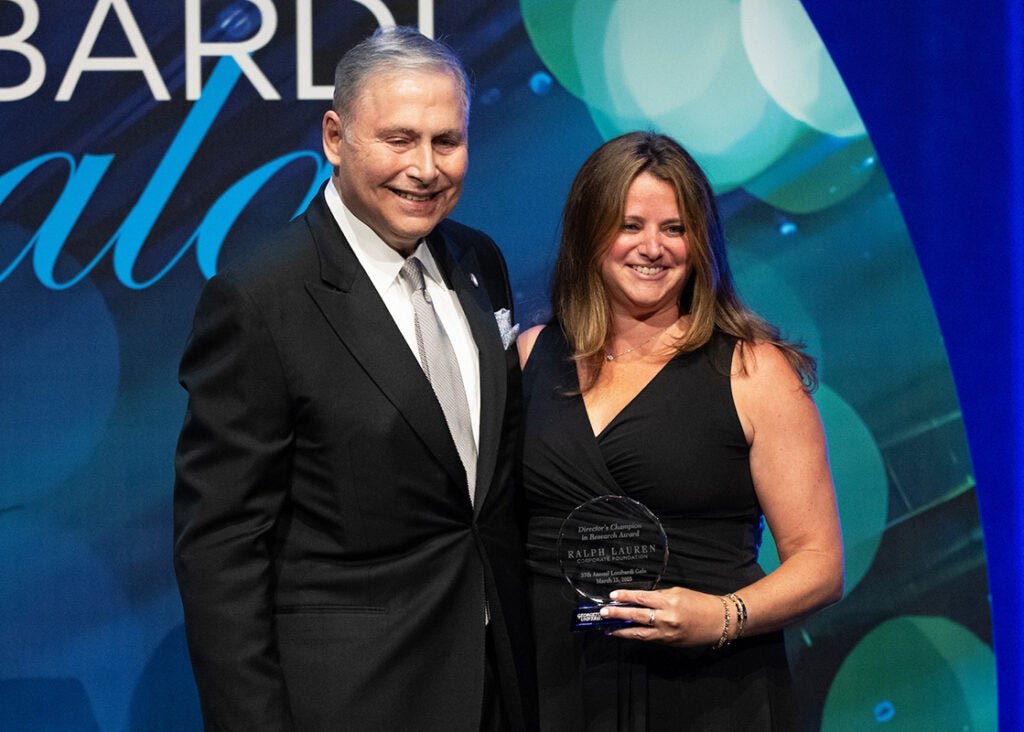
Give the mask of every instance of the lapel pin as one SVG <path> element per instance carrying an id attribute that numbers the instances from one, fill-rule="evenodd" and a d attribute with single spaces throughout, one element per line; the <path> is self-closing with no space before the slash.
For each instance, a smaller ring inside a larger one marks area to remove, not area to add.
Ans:
<path id="1" fill-rule="evenodd" d="M 475 274 L 471 273 L 470 272 L 469 277 L 469 278 L 471 282 L 474 287 L 479 287 L 478 279 L 477 278 Z"/>

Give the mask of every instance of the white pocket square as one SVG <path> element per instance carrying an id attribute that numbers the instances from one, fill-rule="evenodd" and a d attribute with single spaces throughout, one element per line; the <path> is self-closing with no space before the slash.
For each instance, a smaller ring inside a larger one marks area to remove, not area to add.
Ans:
<path id="1" fill-rule="evenodd" d="M 510 311 L 506 308 L 502 308 L 494 313 L 495 318 L 500 334 L 504 349 L 508 349 L 514 343 L 519 331 L 519 323 L 512 324 Z"/>

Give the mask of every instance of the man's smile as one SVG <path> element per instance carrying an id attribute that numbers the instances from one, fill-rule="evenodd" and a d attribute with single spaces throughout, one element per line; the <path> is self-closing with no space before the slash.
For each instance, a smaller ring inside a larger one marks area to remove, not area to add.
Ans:
<path id="1" fill-rule="evenodd" d="M 418 194 L 400 190 L 399 189 L 389 188 L 389 190 L 401 198 L 414 202 L 421 203 L 428 202 L 435 199 L 440 195 L 442 191 L 437 191 L 430 193 L 422 193 Z"/>

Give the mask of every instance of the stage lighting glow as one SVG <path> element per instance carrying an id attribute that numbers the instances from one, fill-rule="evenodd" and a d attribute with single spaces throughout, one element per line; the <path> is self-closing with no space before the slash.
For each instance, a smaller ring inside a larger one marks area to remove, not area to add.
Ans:
<path id="1" fill-rule="evenodd" d="M 533 74 L 529 81 L 529 85 L 532 92 L 538 95 L 544 95 L 549 92 L 553 83 L 552 77 L 546 72 L 541 71 Z"/>
<path id="2" fill-rule="evenodd" d="M 216 29 L 221 32 L 223 40 L 232 41 L 239 41 L 249 38 L 259 29 L 261 22 L 261 15 L 258 7 L 248 2 L 236 2 L 226 8 L 218 15 Z"/>
<path id="3" fill-rule="evenodd" d="M 548 69 L 569 92 L 578 98 L 583 99 L 583 90 L 578 68 L 573 30 L 576 0 L 520 0 L 520 9 L 525 28 L 530 38 L 530 42 Z M 601 35 L 608 11 L 613 3 L 606 0 L 591 2 L 584 21 L 593 20 L 594 24 L 590 30 L 582 29 L 580 35 L 585 44 L 589 35 L 592 45 L 594 37 Z"/>
<path id="4" fill-rule="evenodd" d="M 811 21 L 799 0 L 741 0 L 739 7 L 743 44 L 757 78 L 777 103 L 795 118 L 824 133 L 839 137 L 857 137 L 866 134 L 864 125 L 840 75 Z"/>
<path id="5" fill-rule="evenodd" d="M 761 200 L 789 213 L 808 213 L 822 210 L 844 201 L 862 188 L 872 179 L 876 167 L 874 149 L 869 137 L 844 138 L 827 135 L 806 127 L 800 137 L 771 168 L 745 183 L 743 188 Z"/>
<path id="6" fill-rule="evenodd" d="M 874 717 L 876 721 L 882 723 L 890 721 L 895 717 L 895 708 L 891 701 L 881 701 L 874 707 Z"/>
<path id="7" fill-rule="evenodd" d="M 905 730 L 996 730 L 995 659 L 992 648 L 963 626 L 945 617 L 901 616 L 885 621 L 866 634 L 847 656 L 836 674 L 828 693 L 821 721 L 821 729 L 865 729 L 870 722 L 888 723 L 886 728 Z"/>

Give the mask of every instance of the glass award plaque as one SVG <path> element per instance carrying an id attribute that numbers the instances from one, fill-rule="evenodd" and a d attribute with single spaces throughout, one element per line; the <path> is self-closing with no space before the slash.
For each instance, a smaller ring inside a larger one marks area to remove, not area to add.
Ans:
<path id="1" fill-rule="evenodd" d="M 607 605 L 629 606 L 631 604 L 612 602 L 609 595 L 615 589 L 653 590 L 665 571 L 669 554 L 667 538 L 659 519 L 643 504 L 633 499 L 621 496 L 608 495 L 595 498 L 577 507 L 565 518 L 559 533 L 556 550 L 562 574 L 581 599 L 572 621 L 572 630 L 600 629 L 608 632 L 634 623 L 626 620 L 601 618 L 600 609 Z"/>

